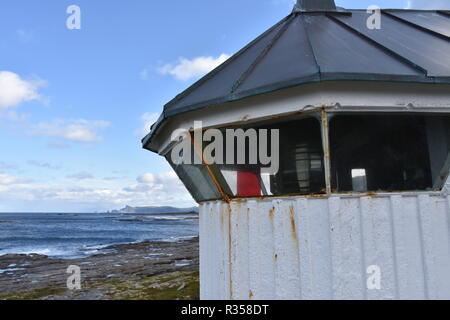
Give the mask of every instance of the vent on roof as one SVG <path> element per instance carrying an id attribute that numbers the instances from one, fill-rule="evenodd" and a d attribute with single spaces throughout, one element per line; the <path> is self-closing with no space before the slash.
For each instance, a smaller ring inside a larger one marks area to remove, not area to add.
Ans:
<path id="1" fill-rule="evenodd" d="M 336 11 L 336 6 L 334 0 L 297 0 L 297 3 L 295 7 L 295 10 L 302 11 Z"/>

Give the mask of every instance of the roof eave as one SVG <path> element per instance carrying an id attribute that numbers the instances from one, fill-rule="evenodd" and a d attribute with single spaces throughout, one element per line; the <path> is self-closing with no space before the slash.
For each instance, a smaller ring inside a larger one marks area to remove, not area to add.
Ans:
<path id="1" fill-rule="evenodd" d="M 141 141 L 144 149 L 157 153 L 160 152 L 152 146 L 152 140 L 164 126 L 169 119 L 189 112 L 224 104 L 238 101 L 264 94 L 268 94 L 285 89 L 304 85 L 314 83 L 338 81 L 379 82 L 392 83 L 405 83 L 428 84 L 450 84 L 450 77 L 414 77 L 416 76 L 391 77 L 384 75 L 367 75 L 347 73 L 348 74 L 338 73 L 329 73 L 327 74 L 320 74 L 313 75 L 307 78 L 302 78 L 300 83 L 299 79 L 262 87 L 255 89 L 234 94 L 221 98 L 190 105 L 170 112 L 164 111 L 154 125 L 153 123 L 150 133 L 145 136 Z"/>

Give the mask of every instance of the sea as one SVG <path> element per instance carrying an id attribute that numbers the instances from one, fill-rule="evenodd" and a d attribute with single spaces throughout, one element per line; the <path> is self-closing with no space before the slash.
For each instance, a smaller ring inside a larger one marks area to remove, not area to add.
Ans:
<path id="1" fill-rule="evenodd" d="M 135 243 L 147 241 L 177 241 L 198 236 L 198 216 L 191 214 L 154 214 L 150 215 L 98 213 L 0 213 L 0 256 L 8 254 L 40 254 L 55 258 L 70 259 L 85 257 L 102 252 L 106 247 L 118 244 Z"/>

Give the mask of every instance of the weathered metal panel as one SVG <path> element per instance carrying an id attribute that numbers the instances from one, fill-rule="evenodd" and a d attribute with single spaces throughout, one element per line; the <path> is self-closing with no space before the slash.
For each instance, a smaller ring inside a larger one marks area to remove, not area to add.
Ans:
<path id="1" fill-rule="evenodd" d="M 299 197 L 240 200 L 229 203 L 219 201 L 204 203 L 200 205 L 200 245 L 201 299 L 410 299 L 450 299 L 450 237 L 450 197 L 435 193 L 407 193 L 403 194 L 356 195 L 334 196 L 327 198 Z M 374 288 L 367 285 L 370 275 L 367 268 L 377 266 L 381 272 L 381 288 Z"/>

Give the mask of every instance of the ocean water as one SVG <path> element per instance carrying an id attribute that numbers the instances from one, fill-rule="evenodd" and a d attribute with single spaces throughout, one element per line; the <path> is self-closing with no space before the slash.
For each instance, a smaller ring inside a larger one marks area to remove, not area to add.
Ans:
<path id="1" fill-rule="evenodd" d="M 50 257 L 70 259 L 84 257 L 101 252 L 104 247 L 116 244 L 121 244 L 155 240 L 171 241 L 198 236 L 198 219 L 193 215 L 145 215 L 81 213 L 0 213 L 0 255 L 11 254 L 42 254 Z"/>

